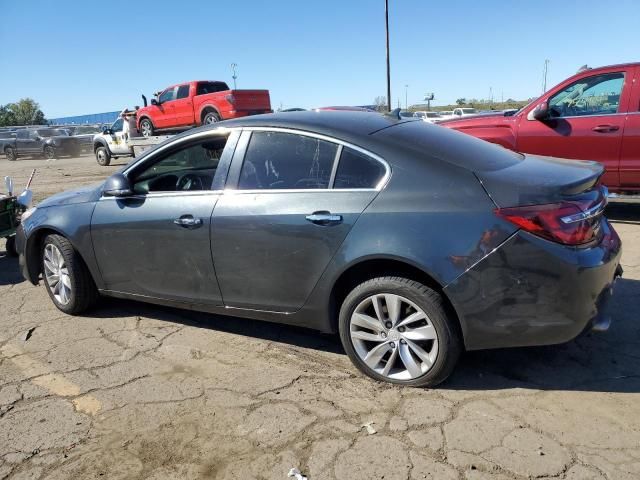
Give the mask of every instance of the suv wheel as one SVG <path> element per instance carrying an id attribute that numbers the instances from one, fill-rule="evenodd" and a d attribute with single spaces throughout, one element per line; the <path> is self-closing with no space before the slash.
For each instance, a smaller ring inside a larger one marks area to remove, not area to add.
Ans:
<path id="1" fill-rule="evenodd" d="M 344 301 L 340 310 L 339 325 L 341 341 L 349 357 L 359 370 L 377 380 L 413 386 L 433 386 L 442 382 L 451 374 L 460 354 L 461 344 L 457 330 L 445 310 L 441 296 L 436 292 L 420 283 L 402 277 L 381 277 L 366 281 L 354 288 Z"/>
<path id="2" fill-rule="evenodd" d="M 49 160 L 54 159 L 55 159 L 55 151 L 53 147 L 48 145 L 44 147 L 43 154 L 45 158 Z"/>
<path id="3" fill-rule="evenodd" d="M 149 119 L 145 118 L 140 123 L 140 133 L 145 137 L 149 137 L 154 135 L 154 128 L 152 123 Z"/>
<path id="4" fill-rule="evenodd" d="M 42 269 L 45 286 L 50 297 L 57 308 L 67 314 L 79 314 L 93 305 L 98 300 L 98 292 L 90 273 L 81 257 L 66 238 L 52 233 L 46 237 L 42 245 Z"/>
<path id="5" fill-rule="evenodd" d="M 107 166 L 109 165 L 111 160 L 111 156 L 109 151 L 106 147 L 102 146 L 97 148 L 95 152 L 97 163 L 102 166 Z"/>
<path id="6" fill-rule="evenodd" d="M 7 147 L 5 150 L 5 154 L 7 158 L 7 160 L 11 161 L 15 161 L 17 157 L 15 151 L 13 147 Z"/>

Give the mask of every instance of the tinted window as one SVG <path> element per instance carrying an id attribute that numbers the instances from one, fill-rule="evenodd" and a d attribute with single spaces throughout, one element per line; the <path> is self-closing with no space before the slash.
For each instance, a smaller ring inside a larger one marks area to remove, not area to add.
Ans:
<path id="1" fill-rule="evenodd" d="M 362 188 L 375 188 L 380 181 L 384 176 L 386 172 L 384 165 L 378 161 L 349 148 L 345 147 L 342 152 L 339 163 L 334 184 L 334 188 L 339 189 Z"/>
<path id="2" fill-rule="evenodd" d="M 174 100 L 175 87 L 170 89 L 166 90 L 159 96 L 159 99 L 160 103 L 166 102 Z"/>
<path id="3" fill-rule="evenodd" d="M 135 172 L 134 176 L 134 191 L 139 194 L 145 194 L 149 192 L 211 190 L 211 185 L 226 143 L 226 136 L 184 147 L 171 153 L 148 166 L 143 166 L 142 170 Z"/>
<path id="4" fill-rule="evenodd" d="M 614 73 L 594 76 L 580 79 L 550 99 L 550 112 L 553 117 L 584 116 L 592 115 L 613 114 L 618 112 L 621 92 L 624 82 L 624 73 Z"/>
<path id="5" fill-rule="evenodd" d="M 110 129 L 114 132 L 122 131 L 123 127 L 123 120 L 122 118 L 118 118 L 111 126 Z"/>
<path id="6" fill-rule="evenodd" d="M 25 139 L 29 138 L 29 132 L 25 130 L 21 130 L 17 132 L 17 138 L 20 139 Z"/>
<path id="7" fill-rule="evenodd" d="M 241 172 L 238 188 L 243 189 L 323 189 L 328 188 L 331 173 L 338 145 L 318 139 L 301 135 L 277 132 L 253 132 L 247 150 Z"/>
<path id="8" fill-rule="evenodd" d="M 212 93 L 229 90 L 229 88 L 226 83 L 222 82 L 201 82 L 197 84 L 197 88 L 196 95 L 201 95 L 205 94 Z"/>
<path id="9" fill-rule="evenodd" d="M 177 95 L 177 99 L 186 98 L 189 96 L 189 90 L 190 86 L 188 85 L 181 85 L 183 86 L 178 87 Z"/>

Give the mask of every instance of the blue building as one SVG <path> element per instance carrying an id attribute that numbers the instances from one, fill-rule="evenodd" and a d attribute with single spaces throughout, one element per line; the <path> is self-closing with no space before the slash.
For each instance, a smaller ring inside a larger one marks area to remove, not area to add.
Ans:
<path id="1" fill-rule="evenodd" d="M 114 112 L 109 112 L 92 114 L 48 119 L 50 125 L 71 125 L 94 124 L 111 124 L 117 119 L 120 112 L 116 111 Z"/>

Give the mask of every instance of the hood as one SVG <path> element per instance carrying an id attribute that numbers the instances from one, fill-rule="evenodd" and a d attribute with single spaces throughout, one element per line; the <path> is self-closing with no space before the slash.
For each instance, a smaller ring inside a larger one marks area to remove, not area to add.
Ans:
<path id="1" fill-rule="evenodd" d="M 451 128 L 459 129 L 477 127 L 498 126 L 502 126 L 513 122 L 514 116 L 507 116 L 501 112 L 494 114 L 481 114 L 467 117 L 447 119 L 438 122 L 438 125 L 445 126 Z"/>
<path id="2" fill-rule="evenodd" d="M 86 186 L 56 194 L 47 198 L 36 205 L 40 208 L 55 206 L 76 204 L 94 201 L 100 198 L 102 183 Z"/>

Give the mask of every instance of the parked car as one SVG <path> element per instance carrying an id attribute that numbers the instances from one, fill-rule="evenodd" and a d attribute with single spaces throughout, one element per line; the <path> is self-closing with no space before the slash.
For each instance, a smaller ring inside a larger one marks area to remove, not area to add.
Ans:
<path id="1" fill-rule="evenodd" d="M 479 115 L 478 114 L 480 113 L 474 108 L 455 108 L 452 113 L 453 117 L 456 118 L 460 118 Z"/>
<path id="2" fill-rule="evenodd" d="M 400 111 L 399 112 L 399 116 L 403 118 L 415 118 L 414 111 L 402 110 Z"/>
<path id="3" fill-rule="evenodd" d="M 365 107 L 353 106 L 328 106 L 326 107 L 319 107 L 314 109 L 314 111 L 345 111 L 364 112 L 375 113 L 375 111 L 371 109 Z"/>
<path id="4" fill-rule="evenodd" d="M 82 125 L 78 126 L 70 126 L 62 127 L 69 132 L 69 134 L 78 139 L 78 143 L 83 151 L 92 151 L 94 136 L 101 133 L 101 129 L 97 126 L 89 125 Z"/>
<path id="5" fill-rule="evenodd" d="M 634 63 L 584 70 L 562 82 L 516 113 L 487 116 L 444 122 L 443 125 L 520 152 L 581 160 L 594 160 L 603 164 L 606 170 L 601 182 L 613 192 L 622 193 L 640 193 L 640 63 Z"/>
<path id="6" fill-rule="evenodd" d="M 598 182 L 603 170 L 597 162 L 575 162 L 520 154 L 423 121 L 357 112 L 293 112 L 244 118 L 185 132 L 147 152 L 101 184 L 55 195 L 23 214 L 16 240 L 23 276 L 36 285 L 42 274 L 45 287 L 57 309 L 69 314 L 82 314 L 102 295 L 295 325 L 339 333 L 346 352 L 360 370 L 375 379 L 408 385 L 435 385 L 449 376 L 462 350 L 562 343 L 591 328 L 608 328 L 607 303 L 614 280 L 620 273 L 621 242 L 602 212 L 607 201 Z"/>
<path id="7" fill-rule="evenodd" d="M 62 129 L 46 128 L 30 128 L 15 130 L 15 136 L 9 139 L 0 139 L 0 147 L 9 161 L 13 161 L 22 156 L 43 156 L 48 159 L 52 159 L 65 155 L 74 156 L 78 154 L 80 150 L 78 139 L 69 136 L 68 132 Z"/>
<path id="8" fill-rule="evenodd" d="M 242 117 L 246 116 L 271 112 L 270 96 L 268 90 L 231 90 L 226 83 L 218 81 L 193 81 L 177 85 L 171 86 L 160 92 L 151 101 L 151 105 L 146 105 L 142 108 L 137 110 L 137 126 L 140 133 L 145 136 L 153 136 L 156 131 L 184 129 L 200 125 L 215 123 L 222 120 Z"/>
<path id="9" fill-rule="evenodd" d="M 439 111 L 438 113 L 440 116 L 442 120 L 454 118 L 459 118 L 453 116 L 453 112 L 452 110 L 450 111 Z"/>
<path id="10" fill-rule="evenodd" d="M 425 114 L 421 116 L 422 120 L 429 123 L 436 123 L 441 122 L 442 118 L 438 112 L 430 111 L 426 111 L 428 112 L 419 112 Z"/>

